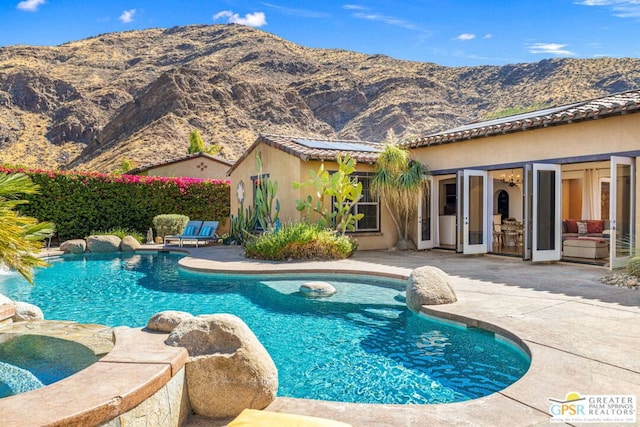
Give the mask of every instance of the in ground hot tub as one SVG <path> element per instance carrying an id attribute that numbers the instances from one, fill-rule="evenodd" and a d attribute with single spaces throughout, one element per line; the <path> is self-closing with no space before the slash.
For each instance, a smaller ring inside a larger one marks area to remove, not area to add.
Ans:
<path id="1" fill-rule="evenodd" d="M 98 358 L 90 348 L 76 342 L 49 336 L 38 335 L 0 334 L 0 398 L 10 396 L 39 388 L 51 384 L 69 376 L 87 367 L 96 362 Z"/>

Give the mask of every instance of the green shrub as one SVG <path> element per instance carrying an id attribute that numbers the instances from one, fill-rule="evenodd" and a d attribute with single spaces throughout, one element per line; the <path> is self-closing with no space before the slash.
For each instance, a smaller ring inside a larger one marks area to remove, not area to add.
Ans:
<path id="1" fill-rule="evenodd" d="M 153 225 L 156 231 L 156 236 L 163 237 L 163 238 L 168 235 L 179 235 L 185 227 L 189 220 L 188 216 L 177 214 L 161 214 L 163 215 L 158 215 L 153 218 Z"/>
<path id="2" fill-rule="evenodd" d="M 144 236 L 140 233 L 136 231 L 133 231 L 121 228 L 116 228 L 106 231 L 92 231 L 89 235 L 115 235 L 121 239 L 127 236 L 131 236 L 135 238 L 139 243 L 144 243 L 146 236 Z"/>
<path id="3" fill-rule="evenodd" d="M 342 259 L 347 258 L 353 254 L 357 247 L 357 242 L 351 238 L 340 234 L 334 230 L 326 229 L 319 225 L 302 222 L 283 226 L 279 231 L 266 232 L 246 243 L 246 256 L 252 258 L 271 260 L 308 259 Z"/>
<path id="4" fill-rule="evenodd" d="M 627 272 L 631 275 L 636 277 L 640 277 L 640 257 L 634 257 L 630 259 L 629 259 L 626 266 Z"/>

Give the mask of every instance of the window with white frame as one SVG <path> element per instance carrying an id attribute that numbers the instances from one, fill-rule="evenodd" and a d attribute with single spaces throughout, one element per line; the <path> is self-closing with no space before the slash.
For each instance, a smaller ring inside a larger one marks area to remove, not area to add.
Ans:
<path id="1" fill-rule="evenodd" d="M 362 196 L 353 208 L 352 211 L 353 214 L 364 214 L 363 218 L 357 221 L 355 225 L 355 232 L 376 232 L 380 231 L 380 207 L 379 198 L 370 191 L 371 173 L 362 172 L 358 173 L 356 172 L 351 176 L 355 177 L 356 181 L 362 183 Z"/>

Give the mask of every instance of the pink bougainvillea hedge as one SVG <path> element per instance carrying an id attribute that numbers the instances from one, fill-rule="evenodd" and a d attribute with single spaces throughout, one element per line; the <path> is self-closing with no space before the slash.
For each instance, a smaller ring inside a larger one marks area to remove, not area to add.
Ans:
<path id="1" fill-rule="evenodd" d="M 0 173 L 26 173 L 40 188 L 40 194 L 23 196 L 29 203 L 20 206 L 21 213 L 44 221 L 51 221 L 56 225 L 57 235 L 61 241 L 73 238 L 83 238 L 93 231 L 104 231 L 116 228 L 123 228 L 145 234 L 152 225 L 153 217 L 160 214 L 184 214 L 192 219 L 225 221 L 229 216 L 230 195 L 229 182 L 225 180 L 206 180 L 190 178 L 176 178 L 145 176 L 34 170 L 0 167 Z"/>

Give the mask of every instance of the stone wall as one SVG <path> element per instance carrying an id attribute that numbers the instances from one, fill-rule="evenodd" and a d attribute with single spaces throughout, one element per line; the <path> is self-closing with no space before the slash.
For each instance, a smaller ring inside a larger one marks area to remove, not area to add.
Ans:
<path id="1" fill-rule="evenodd" d="M 136 426 L 141 425 L 152 426 L 178 427 L 183 426 L 191 412 L 186 385 L 185 376 L 185 370 L 184 365 L 172 379 L 150 397 L 131 410 L 118 416 L 112 420 L 102 425 L 104 427 L 113 427 Z"/>

